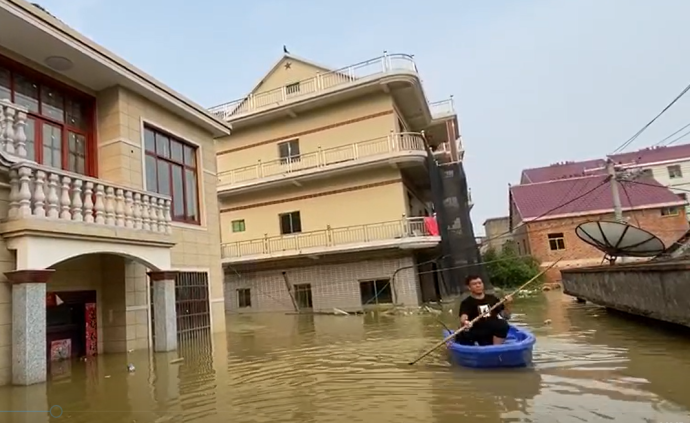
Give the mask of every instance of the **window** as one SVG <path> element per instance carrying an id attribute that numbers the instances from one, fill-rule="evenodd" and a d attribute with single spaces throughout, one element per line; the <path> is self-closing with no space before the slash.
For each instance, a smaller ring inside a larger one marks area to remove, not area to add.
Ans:
<path id="1" fill-rule="evenodd" d="M 144 139 L 146 154 L 146 188 L 150 191 L 172 197 L 172 208 L 171 212 L 173 221 L 196 224 L 200 224 L 200 217 L 198 199 L 198 179 L 196 153 L 196 148 L 176 138 L 147 126 L 144 130 Z"/>
<path id="2" fill-rule="evenodd" d="M 391 288 L 390 279 L 379 279 L 381 280 L 361 281 L 360 284 L 360 289 L 362 305 L 390 304 L 393 303 L 392 286 Z"/>
<path id="3" fill-rule="evenodd" d="M 676 207 L 666 207 L 661 209 L 661 215 L 664 216 L 677 216 L 679 213 L 679 209 Z"/>
<path id="4" fill-rule="evenodd" d="M 641 172 L 641 177 L 647 178 L 651 178 L 653 177 L 653 173 L 652 169 L 643 169 Z"/>
<path id="5" fill-rule="evenodd" d="M 238 232 L 244 232 L 246 229 L 244 220 L 236 220 L 232 221 L 232 231 L 233 233 Z"/>
<path id="6" fill-rule="evenodd" d="M 286 213 L 279 215 L 280 225 L 281 234 L 285 235 L 288 234 L 300 233 L 302 231 L 301 224 L 301 218 L 299 210 L 294 212 Z"/>
<path id="7" fill-rule="evenodd" d="M 295 300 L 300 310 L 313 308 L 311 284 L 297 284 L 293 287 L 295 295 Z"/>
<path id="8" fill-rule="evenodd" d="M 286 85 L 285 90 L 286 88 L 286 95 L 288 95 L 295 94 L 300 92 L 300 82 L 295 82 L 297 83 L 294 83 Z"/>
<path id="9" fill-rule="evenodd" d="M 563 250 L 565 249 L 564 237 L 563 233 L 551 233 L 553 234 L 548 234 L 548 238 L 549 246 L 550 250 L 554 251 Z"/>
<path id="10" fill-rule="evenodd" d="M 282 164 L 287 164 L 285 163 L 299 161 L 300 157 L 299 140 L 295 139 L 290 141 L 282 142 L 278 144 L 279 154 Z"/>
<path id="11" fill-rule="evenodd" d="M 667 167 L 668 174 L 670 179 L 673 179 L 682 178 L 683 174 L 682 173 L 680 165 L 673 165 Z"/>
<path id="12" fill-rule="evenodd" d="M 238 307 L 241 308 L 246 308 L 251 307 L 251 290 L 248 288 L 244 288 L 242 289 L 237 289 L 238 299 Z"/>
<path id="13" fill-rule="evenodd" d="M 51 81 L 45 76 L 15 70 L 0 63 L 0 100 L 5 99 L 28 109 L 27 124 L 25 128 L 27 157 L 39 163 L 52 167 L 86 175 L 95 176 L 93 114 L 94 100 L 86 95 L 72 92 L 67 88 L 58 88 L 61 84 Z"/>

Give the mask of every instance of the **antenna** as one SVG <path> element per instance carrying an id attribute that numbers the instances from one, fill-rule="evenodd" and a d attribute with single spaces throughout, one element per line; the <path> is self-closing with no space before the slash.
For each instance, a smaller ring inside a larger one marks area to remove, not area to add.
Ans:
<path id="1" fill-rule="evenodd" d="M 605 258 L 613 265 L 618 257 L 654 257 L 662 253 L 665 249 L 663 242 L 655 235 L 643 229 L 622 222 L 612 221 L 591 221 L 579 225 L 575 230 L 576 235 L 583 241 L 591 245 L 605 253 Z"/>

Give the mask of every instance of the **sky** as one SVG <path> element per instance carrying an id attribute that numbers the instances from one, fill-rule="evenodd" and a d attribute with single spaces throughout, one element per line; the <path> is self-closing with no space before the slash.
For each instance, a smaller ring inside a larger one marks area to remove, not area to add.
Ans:
<path id="1" fill-rule="evenodd" d="M 476 233 L 482 234 L 484 219 L 508 214 L 508 183 L 518 183 L 521 169 L 543 166 L 560 161 L 601 157 L 610 153 L 642 127 L 690 83 L 690 0 L 350 0 L 346 2 L 293 0 L 263 0 L 259 1 L 207 0 L 195 2 L 176 0 L 39 0 L 41 5 L 72 27 L 203 106 L 211 106 L 243 97 L 281 56 L 283 44 L 296 55 L 336 68 L 380 56 L 383 51 L 414 54 L 429 100 L 441 100 L 453 94 L 466 150 L 464 164 L 475 205 L 471 213 Z M 682 99 L 625 151 L 651 146 L 690 121 L 690 95 Z"/>

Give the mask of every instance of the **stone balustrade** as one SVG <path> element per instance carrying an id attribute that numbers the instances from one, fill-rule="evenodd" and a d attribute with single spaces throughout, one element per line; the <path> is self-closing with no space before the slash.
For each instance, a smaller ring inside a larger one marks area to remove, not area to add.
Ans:
<path id="1" fill-rule="evenodd" d="M 171 197 L 119 186 L 97 179 L 40 165 L 32 162 L 19 162 L 10 168 L 10 193 L 8 219 L 13 220 L 29 218 L 40 218 L 61 221 L 67 221 L 132 229 L 157 233 L 171 234 Z"/>
<path id="2" fill-rule="evenodd" d="M 26 142 L 27 138 L 25 129 L 27 120 L 27 110 L 4 99 L 0 99 L 0 149 L 8 154 L 21 157 L 26 157 L 27 153 L 26 148 Z"/>

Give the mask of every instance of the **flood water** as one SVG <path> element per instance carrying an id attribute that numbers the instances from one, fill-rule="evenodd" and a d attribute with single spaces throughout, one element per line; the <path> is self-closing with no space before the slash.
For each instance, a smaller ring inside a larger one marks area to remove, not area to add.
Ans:
<path id="1" fill-rule="evenodd" d="M 457 423 L 464 417 L 473 422 L 690 422 L 690 337 L 685 333 L 669 331 L 653 323 L 630 320 L 590 305 L 577 304 L 555 291 L 536 298 L 515 300 L 516 321 L 531 328 L 537 337 L 533 369 L 502 371 L 476 371 L 450 366 L 443 349 L 412 367 L 406 363 L 440 340 L 440 326 L 434 316 L 288 316 L 284 314 L 227 316 L 228 331 L 209 340 L 198 339 L 181 346 L 182 363 L 171 364 L 178 353 L 149 355 L 145 352 L 102 356 L 90 362 L 75 362 L 47 384 L 25 388 L 11 387 L 0 388 L 0 409 L 39 411 L 55 406 L 53 414 L 64 413 L 56 419 L 45 413 L 0 413 L 0 422 L 110 422 L 114 423 L 177 422 L 329 422 Z M 447 323 L 456 322 L 455 313 L 440 316 Z M 128 362 L 135 366 L 135 372 L 127 371 Z"/>

